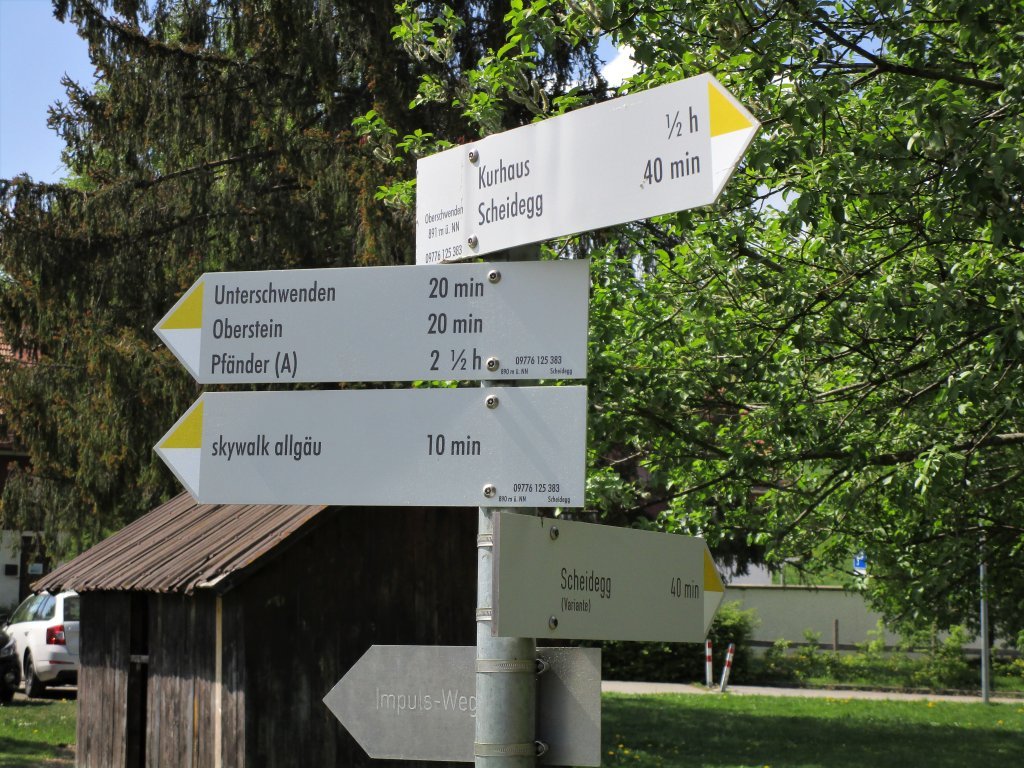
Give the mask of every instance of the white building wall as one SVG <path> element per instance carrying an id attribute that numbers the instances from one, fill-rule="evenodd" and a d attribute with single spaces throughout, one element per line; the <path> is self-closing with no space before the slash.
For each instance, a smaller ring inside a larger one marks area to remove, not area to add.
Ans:
<path id="1" fill-rule="evenodd" d="M 782 638 L 794 643 L 805 642 L 805 631 L 810 630 L 820 635 L 819 642 L 824 648 L 830 648 L 833 642 L 835 622 L 838 621 L 838 642 L 840 646 L 858 644 L 874 639 L 881 615 L 869 610 L 862 596 L 836 587 L 780 586 L 741 586 L 729 585 L 726 590 L 724 601 L 739 601 L 743 609 L 753 608 L 760 623 L 754 630 L 752 640 L 770 643 Z M 899 636 L 885 630 L 884 636 L 887 646 L 899 643 Z M 976 640 L 967 644 L 966 648 L 980 648 L 980 642 Z"/>
<path id="2" fill-rule="evenodd" d="M 20 554 L 21 536 L 20 532 L 8 531 L 0 531 L 0 614 L 10 608 L 17 606 L 19 594 Z M 15 575 L 7 575 L 8 566 L 14 566 Z"/>

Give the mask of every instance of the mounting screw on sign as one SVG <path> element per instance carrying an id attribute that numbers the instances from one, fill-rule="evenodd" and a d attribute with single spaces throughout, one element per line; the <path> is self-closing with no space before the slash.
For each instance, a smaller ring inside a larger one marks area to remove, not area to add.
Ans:
<path id="1" fill-rule="evenodd" d="M 467 239 L 467 243 L 470 248 L 476 249 L 478 245 L 478 238 L 474 235 L 470 235 Z"/>
<path id="2" fill-rule="evenodd" d="M 551 526 L 549 534 L 551 539 L 556 541 L 559 536 L 559 530 L 557 526 Z"/>
<path id="3" fill-rule="evenodd" d="M 483 487 L 483 494 L 487 499 L 493 498 L 496 494 L 496 487 L 492 484 L 488 484 Z"/>
<path id="4" fill-rule="evenodd" d="M 548 625 L 549 629 L 553 630 L 557 629 L 559 623 L 557 617 L 551 616 L 548 621 Z"/>
<path id="5" fill-rule="evenodd" d="M 478 162 L 479 158 L 479 152 L 475 149 L 471 149 L 468 154 L 468 158 L 470 162 L 474 164 Z"/>
<path id="6" fill-rule="evenodd" d="M 496 284 L 501 281 L 501 274 L 498 270 L 494 269 L 489 271 L 488 276 L 489 283 Z"/>
<path id="7" fill-rule="evenodd" d="M 486 367 L 488 371 L 493 372 L 498 370 L 500 364 L 498 359 L 495 357 L 489 357 L 486 362 Z"/>
<path id="8" fill-rule="evenodd" d="M 486 398 L 485 402 L 488 409 L 496 409 L 499 404 L 499 398 L 495 395 L 490 395 Z"/>

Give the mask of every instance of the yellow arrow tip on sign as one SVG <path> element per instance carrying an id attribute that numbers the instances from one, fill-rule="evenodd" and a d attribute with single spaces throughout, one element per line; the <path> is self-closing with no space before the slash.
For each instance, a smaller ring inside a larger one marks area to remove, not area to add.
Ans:
<path id="1" fill-rule="evenodd" d="M 162 449 L 200 449 L 202 445 L 203 407 L 203 402 L 199 401 L 180 421 L 167 435 L 163 441 L 158 447 Z"/>
<path id="2" fill-rule="evenodd" d="M 715 565 L 709 551 L 705 546 L 704 557 L 704 591 L 708 591 L 724 593 L 725 588 Z"/>
<path id="3" fill-rule="evenodd" d="M 179 302 L 160 324 L 158 328 L 162 330 L 191 329 L 200 329 L 202 325 L 204 282 L 200 280 L 193 287 Z"/>
<path id="4" fill-rule="evenodd" d="M 723 583 L 708 549 L 705 543 L 704 552 L 704 589 L 705 593 L 704 606 L 704 635 L 707 636 L 718 608 L 724 598 L 725 588 Z"/>
<path id="5" fill-rule="evenodd" d="M 715 82 L 709 80 L 708 85 L 710 116 L 710 135 L 713 137 L 747 129 L 753 128 L 754 124 L 750 119 L 721 89 Z"/>

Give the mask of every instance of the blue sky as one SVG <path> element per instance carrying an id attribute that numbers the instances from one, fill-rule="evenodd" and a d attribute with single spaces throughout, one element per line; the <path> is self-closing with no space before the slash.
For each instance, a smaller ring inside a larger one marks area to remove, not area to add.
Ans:
<path id="1" fill-rule="evenodd" d="M 78 82 L 91 85 L 93 77 L 85 42 L 76 35 L 73 24 L 62 24 L 53 17 L 50 0 L 0 0 L 0 178 L 9 178 L 25 171 L 36 181 L 57 181 L 67 174 L 60 161 L 62 142 L 46 125 L 48 106 L 66 99 L 60 80 L 65 72 Z"/>
<path id="2" fill-rule="evenodd" d="M 65 73 L 78 82 L 89 85 L 93 83 L 93 69 L 88 59 L 86 43 L 76 35 L 73 24 L 59 22 L 53 17 L 51 0 L 0 0 L 0 179 L 27 172 L 36 182 L 57 182 L 67 174 L 60 160 L 62 141 L 47 127 L 48 107 L 67 98 L 59 81 Z M 629 72 L 628 57 L 622 57 L 610 65 L 607 75 L 616 82 Z M 606 45 L 602 53 L 609 59 L 614 58 L 614 50 Z"/>

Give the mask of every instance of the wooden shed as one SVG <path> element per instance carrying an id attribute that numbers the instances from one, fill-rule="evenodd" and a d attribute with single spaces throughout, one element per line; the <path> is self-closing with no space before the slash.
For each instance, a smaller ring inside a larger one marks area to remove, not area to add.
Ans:
<path id="1" fill-rule="evenodd" d="M 296 766 L 359 766 L 371 762 L 322 703 L 322 698 L 372 644 L 471 644 L 475 643 L 476 510 L 198 505 L 186 493 L 157 508 L 36 583 L 36 589 L 77 590 L 81 595 L 81 658 L 77 758 L 79 768 L 292 768 Z"/>

